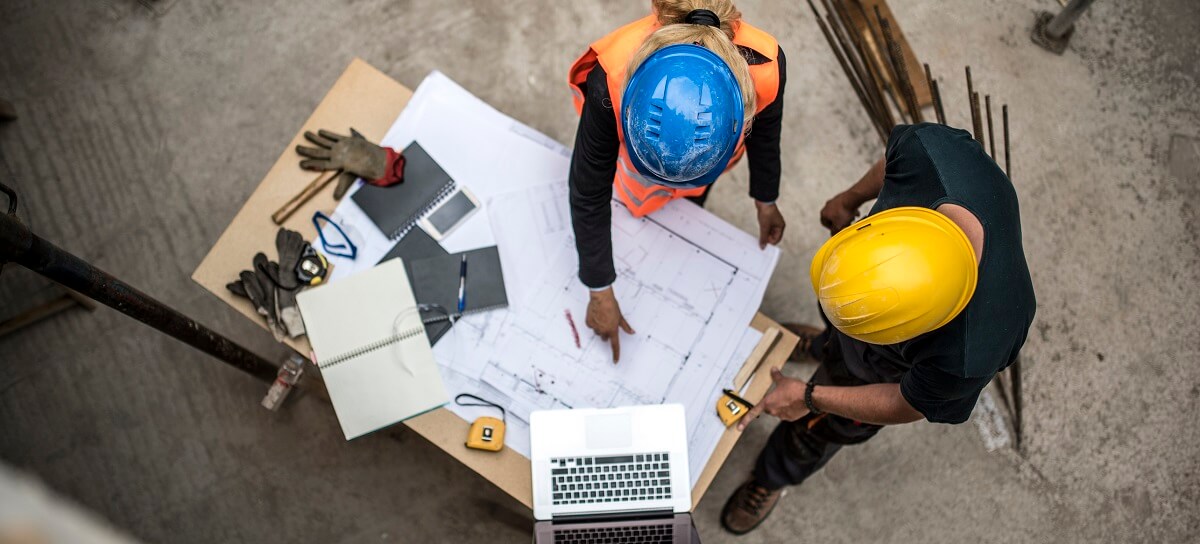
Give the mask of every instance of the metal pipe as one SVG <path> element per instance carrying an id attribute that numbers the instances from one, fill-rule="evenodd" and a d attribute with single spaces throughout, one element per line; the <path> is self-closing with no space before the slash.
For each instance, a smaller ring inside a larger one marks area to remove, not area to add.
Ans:
<path id="1" fill-rule="evenodd" d="M 1044 30 L 1045 35 L 1056 40 L 1064 38 L 1072 29 L 1075 22 L 1095 0 L 1072 0 L 1063 9 L 1060 13 L 1056 15 L 1045 25 Z"/>
<path id="2" fill-rule="evenodd" d="M 990 99 L 990 95 L 985 95 L 986 116 L 987 122 L 988 140 L 990 148 L 990 154 L 994 161 L 996 157 L 995 140 L 993 126 L 993 120 Z"/>
<path id="3" fill-rule="evenodd" d="M 138 320 L 260 379 L 269 382 L 275 379 L 277 370 L 275 365 L 129 285 L 34 234 L 18 220 L 14 214 L 2 214 L 0 218 L 0 262 L 13 262 Z M 0 183 L 0 190 L 14 198 L 15 192 Z"/>

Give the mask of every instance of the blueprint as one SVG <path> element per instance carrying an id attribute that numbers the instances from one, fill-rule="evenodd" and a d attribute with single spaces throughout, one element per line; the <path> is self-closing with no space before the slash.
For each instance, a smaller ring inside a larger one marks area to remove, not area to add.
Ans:
<path id="1" fill-rule="evenodd" d="M 381 143 L 401 149 L 416 140 L 460 185 L 468 187 L 483 203 L 483 209 L 440 243 L 451 253 L 498 244 L 510 307 L 464 316 L 433 348 L 449 397 L 468 392 L 503 405 L 507 416 L 505 446 L 529 456 L 528 414 L 537 409 L 671 403 L 683 403 L 687 419 L 691 478 L 694 485 L 725 430 L 714 409 L 722 387 L 727 387 L 762 335 L 748 326 L 760 305 L 780 252 L 774 245 L 760 251 L 756 239 L 692 203 L 678 200 L 646 218 L 635 219 L 617 201 L 612 203 L 614 259 L 618 275 L 614 290 L 635 335 L 621 334 L 621 364 L 613 365 L 609 343 L 600 340 L 585 324 L 588 291 L 577 279 L 578 264 L 570 222 L 566 177 L 571 152 L 556 141 L 492 108 L 438 71 L 426 78 Z M 373 266 L 393 245 L 349 198 L 343 198 L 333 216 L 360 250 L 356 260 L 333 257 L 333 281 Z M 495 416 L 494 409 L 450 405 L 446 406 L 469 422 L 483 415 Z"/>
<path id="2" fill-rule="evenodd" d="M 691 474 L 694 485 L 724 430 L 713 408 L 722 387 L 727 387 L 762 335 L 747 325 L 757 311 L 779 255 L 778 248 L 759 249 L 756 240 L 691 203 L 680 200 L 647 218 L 635 219 L 618 203 L 613 201 L 613 252 L 618 278 L 614 288 L 626 319 L 637 332 L 621 337 L 621 363 L 614 366 L 609 343 L 601 340 L 584 325 L 589 291 L 577 279 L 578 263 L 569 221 L 567 184 L 561 181 L 492 197 L 488 205 L 493 211 L 491 227 L 499 245 L 511 307 L 459 322 L 434 349 L 450 391 L 481 392 L 502 401 L 510 415 L 506 445 L 528 456 L 528 413 L 539 409 L 671 403 L 683 403 L 687 415 Z M 465 417 L 476 417 L 461 407 L 451 407 Z"/>

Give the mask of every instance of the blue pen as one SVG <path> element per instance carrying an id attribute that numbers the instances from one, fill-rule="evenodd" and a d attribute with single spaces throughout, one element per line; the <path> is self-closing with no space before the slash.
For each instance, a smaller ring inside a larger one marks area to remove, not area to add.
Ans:
<path id="1" fill-rule="evenodd" d="M 462 256 L 460 268 L 460 282 L 458 296 L 458 306 L 457 310 L 460 314 L 464 311 L 466 303 L 466 299 L 465 284 L 467 272 L 467 257 L 465 253 Z"/>

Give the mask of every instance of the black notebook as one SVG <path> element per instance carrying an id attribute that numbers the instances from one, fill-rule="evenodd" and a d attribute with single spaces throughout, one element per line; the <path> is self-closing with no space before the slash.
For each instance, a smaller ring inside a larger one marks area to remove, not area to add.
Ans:
<path id="1" fill-rule="evenodd" d="M 448 313 L 456 317 L 477 312 L 506 307 L 508 303 L 497 246 L 466 251 L 467 263 L 465 308 L 461 314 L 457 311 L 460 271 L 463 253 L 450 254 L 411 261 L 406 266 L 417 303 L 441 306 L 445 312 L 422 312 L 431 341 L 435 342 L 450 328 L 448 319 L 440 323 L 435 318 Z"/>
<path id="2" fill-rule="evenodd" d="M 427 153 L 418 143 L 414 142 L 402 151 L 405 158 L 403 182 L 389 187 L 379 187 L 367 184 L 353 194 L 352 199 L 367 215 L 380 230 L 392 240 L 399 239 L 407 234 L 421 217 L 453 191 L 456 183 Z"/>

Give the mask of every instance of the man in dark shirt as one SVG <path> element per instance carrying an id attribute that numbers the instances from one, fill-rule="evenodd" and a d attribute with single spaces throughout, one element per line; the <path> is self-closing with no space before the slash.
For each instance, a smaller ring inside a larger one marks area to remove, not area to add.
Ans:
<path id="1" fill-rule="evenodd" d="M 966 306 L 947 323 L 899 343 L 884 345 L 857 340 L 831 325 L 823 308 L 826 330 L 813 341 L 808 354 L 823 362 L 808 383 L 773 372 L 774 387 L 738 426 L 742 429 L 763 411 L 782 419 L 759 458 L 752 478 L 733 494 L 722 513 L 722 524 L 733 533 L 746 533 L 767 517 L 786 485 L 797 485 L 822 467 L 843 445 L 860 443 L 874 436 L 882 426 L 920 420 L 956 424 L 966 421 L 985 385 L 1016 358 L 1033 319 L 1036 302 L 1023 251 L 1017 195 L 1009 179 L 968 132 L 940 125 L 923 124 L 893 128 L 884 160 L 877 162 L 857 184 L 830 200 L 822 211 L 821 222 L 835 234 L 850 225 L 862 203 L 878 198 L 859 230 L 869 227 L 871 216 L 905 206 L 936 210 L 958 226 L 969 241 L 977 264 L 977 282 Z"/>
<path id="2" fill-rule="evenodd" d="M 621 145 L 605 70 L 598 63 L 587 75 L 586 86 L 580 90 L 585 99 L 581 113 L 569 172 L 570 204 L 579 262 L 579 278 L 595 295 L 607 293 L 611 297 L 611 287 L 617 278 L 612 255 L 611 220 L 614 175 L 618 167 L 618 152 Z M 779 80 L 777 98 L 754 117 L 751 130 L 744 139 L 750 174 L 749 194 L 755 203 L 760 227 L 760 245 L 778 244 L 783 236 L 784 220 L 775 203 L 779 195 L 781 165 L 780 140 L 786 73 L 786 60 L 780 47 L 777 57 Z M 748 48 L 741 48 L 743 56 L 751 66 L 772 61 Z M 612 330 L 610 339 L 614 353 L 614 361 L 619 359 L 619 343 L 617 330 Z M 703 206 L 707 192 L 691 200 Z M 626 333 L 634 332 L 618 315 Z"/>

